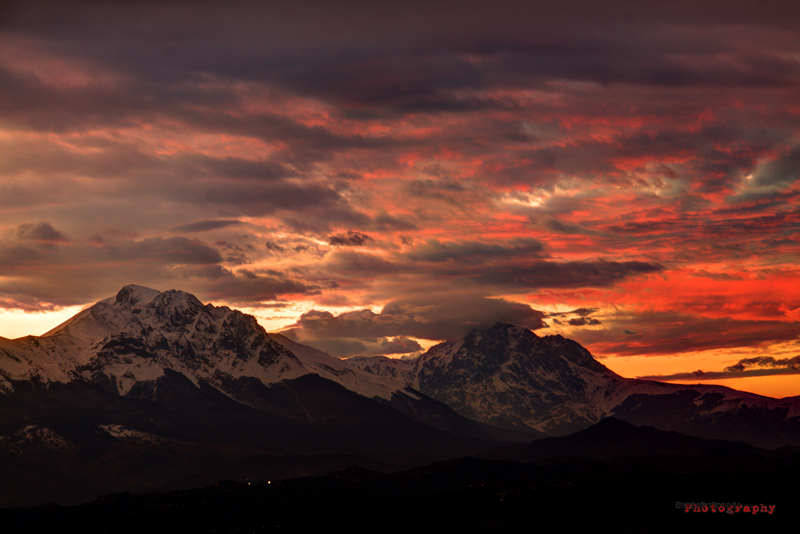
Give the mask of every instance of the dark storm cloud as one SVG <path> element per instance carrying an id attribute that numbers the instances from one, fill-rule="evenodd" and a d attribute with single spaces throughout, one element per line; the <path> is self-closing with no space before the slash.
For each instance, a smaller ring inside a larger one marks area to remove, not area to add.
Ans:
<path id="1" fill-rule="evenodd" d="M 373 240 L 370 236 L 366 234 L 352 230 L 348 230 L 346 234 L 341 234 L 329 236 L 328 241 L 329 245 L 334 246 L 359 246 L 363 245 L 367 242 Z"/>
<path id="2" fill-rule="evenodd" d="M 726 371 L 743 371 L 750 367 L 784 368 L 791 369 L 800 372 L 800 356 L 796 356 L 792 358 L 776 359 L 769 356 L 764 356 L 760 357 L 746 358 L 741 360 L 736 364 L 727 368 Z"/>
<path id="3" fill-rule="evenodd" d="M 224 260 L 218 250 L 201 241 L 181 237 L 132 240 L 125 232 L 105 233 L 110 239 L 75 241 L 42 247 L 37 241 L 11 240 L 0 242 L 0 273 L 7 276 L 0 284 L 0 298 L 17 303 L 19 308 L 27 310 L 47 310 L 57 306 L 84 304 L 89 300 L 103 298 L 118 291 L 120 287 L 133 281 L 140 281 L 159 286 L 174 284 L 164 278 L 186 275 L 186 269 L 201 266 L 215 266 Z"/>
<path id="4" fill-rule="evenodd" d="M 379 214 L 370 220 L 365 221 L 365 225 L 376 231 L 384 231 L 388 232 L 395 231 L 409 231 L 418 230 L 419 228 L 416 224 L 406 218 L 394 216 L 384 212 Z"/>
<path id="5" fill-rule="evenodd" d="M 406 286 L 414 281 L 420 284 L 439 284 L 454 280 L 462 287 L 470 287 L 478 292 L 492 287 L 495 291 L 518 292 L 534 288 L 608 287 L 632 277 L 662 272 L 664 268 L 658 264 L 636 261 L 615 262 L 603 260 L 561 262 L 538 259 L 545 255 L 541 241 L 529 238 L 514 238 L 503 244 L 472 241 L 441 242 L 431 239 L 408 253 L 392 255 L 346 250 L 338 250 L 328 255 L 327 270 L 331 276 L 350 277 L 352 283 L 366 283 L 382 277 L 387 279 L 391 276 L 405 279 Z"/>
<path id="6" fill-rule="evenodd" d="M 769 201 L 771 196 L 775 201 L 778 194 L 792 185 L 800 179 L 800 147 L 795 146 L 775 158 L 764 162 L 756 166 L 751 175 L 747 176 L 743 183 L 743 190 L 740 194 L 733 196 L 729 200 L 736 203 L 763 200 Z"/>
<path id="7" fill-rule="evenodd" d="M 568 324 L 572 326 L 593 326 L 603 324 L 599 320 L 591 318 L 581 317 L 569 319 Z"/>
<path id="8" fill-rule="evenodd" d="M 203 220 L 201 221 L 195 221 L 195 222 L 177 226 L 172 228 L 172 231 L 192 233 L 197 232 L 205 232 L 242 224 L 240 220 Z"/>
<path id="9" fill-rule="evenodd" d="M 578 308 L 564 313 L 561 315 L 573 315 L 571 314 L 577 315 L 581 317 L 585 317 L 597 311 L 597 309 L 583 308 Z"/>
<path id="10" fill-rule="evenodd" d="M 140 34 L 143 21 L 164 20 L 164 12 L 151 6 L 118 14 L 126 9 L 93 5 L 90 11 L 77 3 L 69 13 L 57 9 L 65 19 L 48 20 L 25 10 L 11 22 L 17 32 L 27 35 L 45 34 L 54 42 L 69 43 L 68 51 L 132 73 L 137 81 L 126 95 L 95 89 L 79 98 L 65 101 L 61 93 L 37 94 L 37 80 L 6 80 L 5 87 L 16 97 L 7 101 L 6 112 L 24 122 L 30 111 L 67 121 L 80 117 L 93 120 L 120 117 L 120 108 L 140 115 L 143 109 L 180 112 L 186 117 L 231 103 L 236 97 L 211 84 L 178 84 L 210 73 L 222 80 L 256 80 L 336 103 L 354 111 L 387 108 L 403 111 L 462 112 L 476 107 L 451 93 L 502 86 L 536 86 L 558 79 L 665 86 L 783 86 L 795 80 L 800 72 L 799 63 L 788 57 L 737 46 L 735 61 L 718 53 L 747 32 L 770 42 L 770 31 L 743 27 L 735 34 L 724 27 L 709 35 L 709 30 L 692 17 L 677 12 L 661 13 L 661 8 L 640 11 L 641 20 L 658 20 L 663 30 L 654 34 L 626 19 L 618 20 L 613 9 L 603 14 L 583 3 L 576 8 L 507 3 L 495 13 L 478 3 L 467 9 L 460 4 L 435 8 L 447 19 L 460 22 L 435 29 L 418 22 L 418 7 L 391 5 L 372 10 L 364 3 L 343 3 L 333 10 L 321 3 L 305 8 L 266 6 L 245 2 L 225 11 L 207 6 L 182 18 L 176 28 L 150 24 L 146 41 Z M 267 135 L 309 140 L 320 146 L 364 146 L 375 141 L 358 136 L 344 139 L 319 128 L 295 126 L 266 126 Z M 773 27 L 773 40 L 780 43 L 780 29 L 797 16 L 791 12 L 777 19 L 762 18 Z M 743 12 L 729 19 L 752 23 L 760 18 L 744 17 Z M 257 121 L 239 121 L 239 128 L 252 128 Z M 608 31 L 598 20 L 608 20 L 615 31 Z M 727 19 L 730 9 L 727 3 L 719 15 Z M 687 13 L 702 12 L 702 8 L 685 8 Z M 40 104 L 53 102 L 49 111 Z M 76 31 L 62 31 L 71 24 Z M 68 118 L 63 110 L 75 110 Z"/>
<path id="11" fill-rule="evenodd" d="M 441 242 L 435 239 L 428 239 L 423 245 L 407 255 L 411 260 L 425 262 L 440 262 L 455 261 L 469 264 L 503 258 L 526 258 L 542 256 L 544 249 L 543 243 L 537 239 L 529 238 L 511 239 L 507 244 L 487 243 L 475 241 Z"/>
<path id="12" fill-rule="evenodd" d="M 612 318 L 606 318 L 604 322 L 607 328 L 601 331 L 592 331 L 586 330 L 575 336 L 583 343 L 595 343 L 602 348 L 602 352 L 624 355 L 682 354 L 687 352 L 740 347 L 758 347 L 779 341 L 790 341 L 800 338 L 798 323 L 775 320 L 739 320 L 726 317 L 722 318 L 705 317 L 675 312 L 647 312 L 641 311 L 634 316 Z M 622 335 L 615 336 L 608 327 L 612 324 L 624 325 L 627 331 L 622 331 Z"/>
<path id="13" fill-rule="evenodd" d="M 328 268 L 331 273 L 342 276 L 365 276 L 372 277 L 396 273 L 403 269 L 403 265 L 386 259 L 381 255 L 370 253 L 363 253 L 347 250 L 337 250 L 328 256 L 329 259 Z"/>
<path id="14" fill-rule="evenodd" d="M 426 199 L 437 199 L 454 204 L 458 205 L 465 195 L 469 190 L 464 186 L 456 181 L 444 180 L 427 180 L 415 180 L 408 182 L 407 189 L 410 194 L 417 197 L 423 197 Z"/>
<path id="15" fill-rule="evenodd" d="M 176 201 L 205 205 L 222 208 L 230 207 L 252 216 L 271 214 L 279 210 L 296 210 L 321 208 L 332 210 L 331 215 L 340 214 L 339 218 L 346 219 L 350 210 L 336 191 L 323 184 L 299 184 L 283 182 L 266 183 L 246 181 L 234 183 L 222 179 L 202 181 L 194 184 L 189 189 L 179 184 L 165 186 L 165 193 Z"/>
<path id="16" fill-rule="evenodd" d="M 405 354 L 423 350 L 422 347 L 417 341 L 401 336 L 399 336 L 391 339 L 385 338 L 380 341 L 379 349 L 382 354 Z"/>
<path id="17" fill-rule="evenodd" d="M 353 48 L 328 58 L 312 45 L 317 55 L 304 57 L 301 52 L 294 58 L 306 67 L 289 69 L 275 61 L 246 61 L 229 68 L 222 67 L 229 76 L 242 77 L 241 69 L 246 68 L 294 90 L 332 100 L 348 109 L 392 109 L 399 112 L 461 112 L 480 109 L 472 100 L 452 97 L 452 91 L 468 89 L 485 89 L 497 86 L 538 86 L 555 79 L 592 81 L 603 84 L 620 82 L 665 87 L 728 86 L 769 87 L 786 85 L 797 78 L 798 62 L 788 58 L 746 49 L 739 51 L 736 63 L 719 56 L 719 39 L 726 43 L 732 37 L 721 30 L 711 38 L 682 24 L 670 27 L 669 18 L 660 20 L 664 33 L 654 35 L 632 23 L 611 19 L 612 31 L 605 31 L 579 7 L 583 20 L 568 8 L 548 10 L 544 17 L 540 6 L 518 4 L 505 10 L 503 19 L 458 6 L 447 18 L 457 18 L 463 12 L 465 25 L 453 24 L 443 31 L 426 33 L 421 26 L 407 28 L 416 39 L 398 40 L 389 36 L 401 30 L 403 23 L 385 13 L 378 14 L 378 20 L 385 19 L 386 38 L 382 44 L 375 33 L 362 31 L 353 41 L 361 41 L 362 49 L 381 44 L 394 47 L 392 55 L 378 49 L 370 55 Z M 510 22 L 514 12 L 521 12 L 518 21 Z M 325 35 L 314 43 L 325 46 Z"/>
<path id="18" fill-rule="evenodd" d="M 272 180 L 292 176 L 296 174 L 280 162 L 269 160 L 252 160 L 240 158 L 228 157 L 223 158 L 193 155 L 191 156 L 182 156 L 179 162 L 182 166 L 188 167 L 189 172 L 185 173 L 195 176 L 201 172 L 208 176 L 232 178 L 245 178 L 261 180 Z"/>
<path id="19" fill-rule="evenodd" d="M 241 269 L 235 273 L 219 265 L 212 265 L 189 273 L 207 280 L 201 286 L 205 295 L 212 299 L 222 299 L 233 304 L 252 306 L 262 302 L 277 301 L 280 295 L 314 295 L 320 292 L 321 286 L 309 283 L 293 277 L 288 273 L 277 271 L 252 271 Z"/>
<path id="20" fill-rule="evenodd" d="M 680 122 L 663 126 L 657 130 L 627 132 L 623 120 L 620 128 L 624 131 L 611 137 L 574 139 L 565 144 L 538 146 L 535 142 L 518 147 L 513 153 L 515 157 L 501 163 L 490 165 L 485 172 L 485 179 L 500 184 L 526 184 L 549 188 L 565 174 L 573 176 L 591 175 L 610 183 L 642 186 L 666 192 L 680 184 L 680 180 L 691 176 L 704 192 L 725 191 L 739 183 L 741 170 L 754 166 L 760 157 L 775 147 L 792 140 L 791 131 L 773 128 L 746 128 L 738 121 L 721 119 L 718 123 L 688 132 Z M 692 120 L 706 104 L 705 97 L 687 109 L 685 120 Z M 672 159 L 677 156 L 684 160 L 680 165 L 681 173 L 659 162 Z M 551 229 L 568 233 L 587 233 L 559 226 L 560 220 L 555 220 Z M 595 105 L 594 101 L 574 103 L 585 114 L 585 107 Z M 637 162 L 637 167 L 645 160 L 650 166 L 631 169 L 631 162 Z M 628 112 L 619 109 L 619 115 L 627 116 Z M 747 145 L 738 149 L 730 148 L 743 143 Z M 611 109 L 600 115 L 612 116 Z M 598 89 L 597 99 L 604 90 Z M 582 121 L 586 117 L 575 117 Z"/>
<path id="21" fill-rule="evenodd" d="M 46 243 L 65 243 L 69 241 L 67 237 L 53 227 L 51 223 L 45 221 L 36 223 L 24 223 L 17 228 L 17 236 L 20 240 L 41 242 Z"/>
<path id="22" fill-rule="evenodd" d="M 738 363 L 728 367 L 723 371 L 704 371 L 700 370 L 692 372 L 676 373 L 668 375 L 655 375 L 636 377 L 641 379 L 664 380 L 702 380 L 782 375 L 800 374 L 800 356 L 789 358 L 777 359 L 767 356 L 742 359 Z"/>
<path id="23" fill-rule="evenodd" d="M 148 209 L 153 202 L 145 201 L 145 207 L 140 199 L 167 199 L 185 206 L 188 211 L 202 204 L 225 216 L 233 209 L 250 216 L 271 214 L 279 210 L 319 209 L 320 213 L 306 212 L 305 225 L 325 228 L 328 223 L 348 222 L 354 219 L 360 222 L 368 218 L 355 212 L 342 197 L 337 187 L 323 182 L 293 178 L 294 171 L 288 170 L 284 164 L 270 160 L 247 160 L 229 157 L 212 157 L 181 153 L 165 156 L 154 156 L 121 142 L 96 143 L 88 139 L 79 150 L 69 151 L 56 144 L 19 143 L 8 152 L 7 170 L 10 174 L 37 173 L 58 175 L 61 179 L 53 187 L 43 188 L 35 181 L 26 180 L 0 186 L 0 191 L 9 194 L 0 199 L 0 206 L 8 200 L 45 204 L 69 199 L 75 202 L 84 202 L 93 196 L 103 195 L 116 196 L 110 201 L 120 207 L 115 211 L 122 216 L 132 210 Z M 86 177 L 96 178 L 96 182 L 88 183 Z M 161 212 L 160 217 L 170 216 Z M 99 209 L 92 205 L 88 209 Z"/>
<path id="24" fill-rule="evenodd" d="M 727 281 L 739 280 L 743 279 L 739 276 L 726 273 L 712 273 L 705 270 L 700 270 L 692 274 L 693 277 L 710 278 L 708 279 Z"/>
<path id="25" fill-rule="evenodd" d="M 235 272 L 224 265 L 242 265 L 250 262 L 240 246 L 219 241 L 216 248 L 199 240 L 180 237 L 132 240 L 122 233 L 112 240 L 77 242 L 72 242 L 61 247 L 42 249 L 0 242 L 0 274 L 9 275 L 0 285 L 0 298 L 13 307 L 30 311 L 87 303 L 87 299 L 99 299 L 113 294 L 128 283 L 141 281 L 157 287 L 177 287 L 195 294 L 203 300 L 214 299 L 247 306 L 278 300 L 281 296 L 316 295 L 323 289 L 335 289 L 335 284 L 310 282 L 289 271 L 239 268 Z M 72 273 L 77 269 L 83 274 L 79 278 Z"/>
<path id="26" fill-rule="evenodd" d="M 92 86 L 64 88 L 48 85 L 37 79 L 0 71 L 0 80 L 8 80 L 4 93 L 9 97 L 0 102 L 0 116 L 20 128 L 38 131 L 71 132 L 108 127 L 127 127 L 146 118 L 154 122 L 169 118 L 197 132 L 220 133 L 252 137 L 266 141 L 286 143 L 296 150 L 306 151 L 305 157 L 311 160 L 323 160 L 331 157 L 330 153 L 347 149 L 383 148 L 408 145 L 411 141 L 385 136 L 372 136 L 357 134 L 338 134 L 323 126 L 309 126 L 284 116 L 266 112 L 249 112 L 242 117 L 244 103 L 230 85 L 234 81 L 227 77 L 219 80 L 220 88 L 208 95 L 200 78 L 187 85 L 186 80 L 149 79 L 157 73 L 143 70 L 135 73 L 142 78 L 120 82 L 110 90 Z M 279 166 L 269 167 L 233 158 L 223 170 L 231 176 L 255 176 L 273 177 L 285 170 Z M 182 73 L 189 78 L 202 77 L 200 72 Z M 198 69 L 213 68 L 213 65 L 199 64 Z M 254 83 L 270 82 L 266 79 Z M 125 65 L 115 64 L 115 69 Z"/>
<path id="27" fill-rule="evenodd" d="M 682 224 L 679 220 L 659 220 L 657 221 L 632 221 L 619 225 L 615 225 L 608 227 L 611 231 L 621 234 L 646 235 L 657 235 L 679 231 L 683 232 L 687 230 L 686 224 Z"/>
<path id="28" fill-rule="evenodd" d="M 52 259 L 57 253 L 56 247 L 39 247 L 33 248 L 28 246 L 0 243 L 0 273 L 7 275 L 15 274 L 31 268 L 34 265 L 41 265 Z"/>
<path id="29" fill-rule="evenodd" d="M 127 261 L 146 261 L 150 259 L 162 261 L 167 263 L 184 264 L 212 264 L 222 262 L 223 258 L 217 250 L 200 241 L 181 237 L 165 238 L 158 237 L 132 242 L 128 242 L 118 245 L 107 245 L 105 251 L 110 258 Z"/>
<path id="30" fill-rule="evenodd" d="M 561 262 L 537 261 L 521 266 L 501 266 L 478 275 L 476 279 L 482 283 L 498 286 L 525 288 L 603 287 L 612 285 L 632 276 L 658 273 L 664 270 L 662 266 L 653 263 L 637 261 L 617 261 L 595 260 L 591 261 L 577 261 Z"/>
<path id="31" fill-rule="evenodd" d="M 590 229 L 582 225 L 573 222 L 560 220 L 549 216 L 540 222 L 537 221 L 541 226 L 553 232 L 568 235 L 602 235 L 602 233 Z"/>
<path id="32" fill-rule="evenodd" d="M 278 244 L 273 241 L 268 241 L 264 244 L 269 251 L 278 253 L 283 252 L 286 248 Z"/>
<path id="33" fill-rule="evenodd" d="M 110 227 L 104 227 L 90 235 L 87 239 L 88 242 L 97 245 L 102 245 L 110 242 L 113 243 L 122 240 L 135 240 L 141 237 L 138 232 L 129 232 Z"/>

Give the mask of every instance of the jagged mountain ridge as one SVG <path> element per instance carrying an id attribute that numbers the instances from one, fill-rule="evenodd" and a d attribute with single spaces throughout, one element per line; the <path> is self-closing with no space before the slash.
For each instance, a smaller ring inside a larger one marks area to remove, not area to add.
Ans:
<path id="1" fill-rule="evenodd" d="M 381 357 L 341 360 L 277 334 L 267 334 L 253 317 L 229 308 L 203 304 L 192 295 L 176 290 L 160 292 L 139 286 L 126 286 L 114 297 L 99 302 L 43 336 L 0 341 L 0 391 L 8 395 L 20 383 L 57 384 L 83 380 L 113 395 L 129 398 L 154 399 L 160 384 L 185 380 L 196 388 L 217 392 L 246 405 L 278 416 L 311 421 L 315 416 L 298 399 L 314 404 L 306 380 L 297 382 L 301 377 L 318 376 L 360 396 L 391 406 L 415 420 L 448 431 L 485 438 L 489 436 L 469 420 L 515 431 L 561 435 L 584 428 L 610 415 L 632 422 L 707 437 L 745 440 L 765 447 L 800 441 L 800 398 L 775 400 L 718 386 L 692 386 L 626 379 L 614 373 L 593 358 L 588 351 L 575 342 L 559 336 L 540 337 L 526 329 L 499 323 L 485 330 L 473 330 L 464 339 L 439 344 L 415 360 L 398 360 Z M 302 385 L 302 396 L 291 390 Z"/>
<path id="2" fill-rule="evenodd" d="M 764 447 L 775 447 L 790 443 L 800 443 L 800 397 L 773 399 L 720 386 L 674 384 L 624 378 L 606 368 L 578 343 L 558 335 L 541 337 L 524 328 L 499 323 L 486 330 L 473 330 L 462 340 L 445 342 L 435 346 L 415 360 L 400 360 L 383 357 L 358 357 L 347 360 L 351 365 L 400 384 L 405 384 L 424 394 L 446 403 L 465 417 L 504 428 L 531 428 L 553 435 L 564 435 L 587 427 L 611 415 L 629 422 L 706 438 L 742 440 Z"/>
<path id="3" fill-rule="evenodd" d="M 302 363 L 292 352 L 273 340 L 256 321 L 255 317 L 229 308 L 203 304 L 193 295 L 175 290 L 160 292 L 139 286 L 126 286 L 113 298 L 99 302 L 42 336 L 0 341 L 0 387 L 9 390 L 9 380 L 38 380 L 44 382 L 67 382 L 80 376 L 121 395 L 128 395 L 135 384 L 156 380 L 166 368 L 181 373 L 197 385 L 201 381 L 225 390 L 227 384 L 243 377 L 256 378 L 265 385 L 314 373 L 337 382 L 347 382 L 347 388 L 371 397 L 376 396 L 387 399 L 397 391 L 395 385 L 358 372 L 330 357 L 324 362 L 319 359 Z"/>
<path id="4" fill-rule="evenodd" d="M 481 439 L 491 439 L 485 429 L 455 413 L 452 409 L 409 388 L 362 371 L 320 351 L 294 344 L 302 359 L 276 340 L 261 327 L 253 316 L 222 306 L 205 305 L 191 294 L 176 290 L 162 292 L 130 284 L 119 291 L 116 296 L 99 302 L 40 337 L 30 336 L 14 340 L 0 340 L 0 397 L 0 423 L 13 423 L 57 410 L 56 391 L 63 391 L 64 403 L 99 403 L 98 387 L 114 402 L 137 400 L 192 405 L 227 403 L 224 397 L 264 413 L 314 424 L 358 424 L 359 417 L 370 418 L 381 411 L 357 398 L 386 405 L 417 422 L 443 430 Z M 25 411 L 15 408 L 30 388 L 36 400 L 25 403 Z M 317 401 L 329 397 L 328 405 Z M 380 417 L 395 417 L 389 411 Z"/>
<path id="5" fill-rule="evenodd" d="M 409 410 L 404 408 L 422 401 L 422 396 L 403 385 L 374 376 L 319 351 L 291 342 L 281 336 L 267 334 L 253 316 L 222 306 L 205 305 L 191 294 L 176 290 L 162 292 L 131 284 L 121 289 L 116 296 L 97 303 L 40 337 L 30 336 L 16 340 L 0 340 L 0 392 L 9 393 L 14 389 L 11 382 L 67 383 L 82 379 L 99 386 L 114 395 L 152 398 L 167 369 L 187 378 L 197 387 L 212 387 L 247 405 L 275 413 L 277 385 L 309 375 L 318 375 L 362 396 L 395 406 L 401 411 L 440 428 L 456 429 L 482 437 L 488 436 L 443 405 L 431 406 L 431 399 L 425 399 L 423 404 L 435 409 L 435 415 L 428 409 Z M 304 409 L 294 406 L 295 415 L 302 418 Z M 290 416 L 286 410 L 278 409 L 278 415 Z M 292 350 L 302 353 L 302 362 Z"/>

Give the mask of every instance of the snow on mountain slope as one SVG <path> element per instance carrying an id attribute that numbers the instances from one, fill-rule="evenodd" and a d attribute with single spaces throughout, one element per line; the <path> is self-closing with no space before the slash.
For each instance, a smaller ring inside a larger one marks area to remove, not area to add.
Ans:
<path id="1" fill-rule="evenodd" d="M 297 343 L 283 335 L 271 333 L 269 337 L 296 355 L 308 371 L 341 384 L 348 389 L 369 398 L 378 397 L 385 400 L 391 399 L 392 395 L 401 392 L 415 399 L 419 399 L 418 395 L 406 389 L 405 384 L 383 378 L 349 365 L 343 360 L 336 358 L 314 348 Z"/>

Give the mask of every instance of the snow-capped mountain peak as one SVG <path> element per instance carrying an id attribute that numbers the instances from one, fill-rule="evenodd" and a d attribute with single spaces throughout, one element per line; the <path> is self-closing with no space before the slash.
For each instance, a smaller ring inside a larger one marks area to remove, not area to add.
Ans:
<path id="1" fill-rule="evenodd" d="M 114 299 L 114 304 L 121 306 L 139 306 L 141 307 L 145 305 L 161 294 L 161 292 L 147 287 L 130 284 L 123 287 L 117 294 Z"/>
<path id="2" fill-rule="evenodd" d="M 265 386 L 311 373 L 320 375 L 362 395 L 389 399 L 404 387 L 349 366 L 339 359 L 301 345 L 275 341 L 258 323 L 255 317 L 227 307 L 204 304 L 192 294 L 177 290 L 159 291 L 142 286 L 126 285 L 114 296 L 95 303 L 41 337 L 30 336 L 19 340 L 0 340 L 0 390 L 11 391 L 13 381 L 68 382 L 77 378 L 88 380 L 121 395 L 128 395 L 133 389 L 146 390 L 168 370 L 182 374 L 195 384 L 206 383 L 224 392 L 237 390 L 239 381 L 254 379 Z M 299 360 L 292 349 L 301 351 L 304 361 Z"/>
<path id="3" fill-rule="evenodd" d="M 405 383 L 425 394 L 450 406 L 457 412 L 471 419 L 509 429 L 532 429 L 558 435 L 581 429 L 612 415 L 640 424 L 650 424 L 666 430 L 676 430 L 711 438 L 729 422 L 717 423 L 742 414 L 743 419 L 752 418 L 754 428 L 766 428 L 771 418 L 790 418 L 795 426 L 800 419 L 800 403 L 795 399 L 770 399 L 720 386 L 681 385 L 623 378 L 601 364 L 581 344 L 558 335 L 541 337 L 526 329 L 506 324 L 498 323 L 488 329 L 471 331 L 462 340 L 440 343 L 412 362 L 378 358 L 352 358 L 347 362 L 366 371 Z M 742 434 L 727 437 L 754 441 L 754 436 L 741 429 Z M 763 443 L 779 442 L 787 436 L 765 436 Z"/>

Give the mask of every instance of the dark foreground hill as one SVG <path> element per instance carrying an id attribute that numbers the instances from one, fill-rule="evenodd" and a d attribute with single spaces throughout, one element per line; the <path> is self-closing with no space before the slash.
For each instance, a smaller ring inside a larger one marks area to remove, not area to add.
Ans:
<path id="1" fill-rule="evenodd" d="M 471 457 L 444 461 L 393 474 L 352 467 L 323 476 L 277 481 L 222 482 L 197 490 L 136 495 L 125 493 L 109 495 L 82 506 L 0 510 L 0 522 L 11 531 L 36 533 L 76 530 L 87 533 L 134 533 L 153 531 L 180 533 L 259 532 L 527 532 L 691 532 L 741 529 L 770 530 L 797 522 L 795 498 L 785 487 L 800 475 L 800 454 L 793 450 L 771 451 L 755 449 L 744 454 L 723 444 L 708 443 L 706 452 L 695 455 L 603 459 L 567 458 L 544 458 L 532 463 Z"/>

